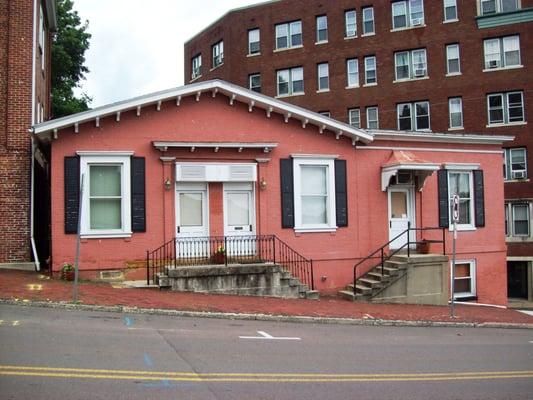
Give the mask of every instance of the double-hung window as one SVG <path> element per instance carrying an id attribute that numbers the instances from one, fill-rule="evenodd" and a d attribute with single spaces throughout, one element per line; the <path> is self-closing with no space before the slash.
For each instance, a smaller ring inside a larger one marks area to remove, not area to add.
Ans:
<path id="1" fill-rule="evenodd" d="M 318 91 L 328 91 L 329 89 L 329 70 L 328 63 L 319 63 L 321 64 L 317 64 L 317 74 L 318 80 L 317 78 Z"/>
<path id="2" fill-rule="evenodd" d="M 280 24 L 276 25 L 275 29 L 276 41 L 276 49 L 283 49 L 295 47 L 302 46 L 302 22 L 299 20 L 288 23 Z"/>
<path id="3" fill-rule="evenodd" d="M 192 58 L 191 63 L 191 78 L 192 80 L 197 78 L 201 76 L 201 71 L 202 61 L 201 54 L 199 54 Z"/>
<path id="4" fill-rule="evenodd" d="M 347 71 L 347 87 L 351 88 L 352 87 L 358 87 L 359 85 L 359 79 L 358 60 L 356 59 L 349 59 L 346 61 Z"/>
<path id="5" fill-rule="evenodd" d="M 484 40 L 484 56 L 485 70 L 493 69 L 515 67 L 521 65 L 520 48 L 520 41 L 518 35 L 517 35 L 489 39 Z"/>
<path id="6" fill-rule="evenodd" d="M 252 29 L 248 31 L 248 54 L 251 55 L 255 55 L 260 54 L 260 29 Z"/>
<path id="7" fill-rule="evenodd" d="M 446 59 L 447 75 L 456 75 L 461 73 L 460 60 L 460 55 L 459 44 L 450 44 L 446 46 Z"/>
<path id="8" fill-rule="evenodd" d="M 420 26 L 424 25 L 424 9 L 423 0 L 405 0 L 401 1 L 396 1 L 392 3 L 392 19 L 393 29 L 397 29 Z"/>
<path id="9" fill-rule="evenodd" d="M 488 117 L 488 125 L 510 124 L 525 122 L 523 98 L 523 92 L 519 91 L 515 92 L 497 93 L 487 95 Z"/>
<path id="10" fill-rule="evenodd" d="M 397 52 L 395 54 L 395 76 L 396 80 L 418 79 L 423 78 L 428 76 L 427 62 L 426 49 L 418 49 L 414 50 Z"/>
<path id="11" fill-rule="evenodd" d="M 528 175 L 527 172 L 527 152 L 526 148 L 522 147 L 523 148 L 508 148 L 504 149 L 504 180 L 511 180 L 526 179 Z"/>
<path id="12" fill-rule="evenodd" d="M 376 57 L 374 56 L 368 56 L 364 58 L 365 72 L 365 83 L 366 85 L 377 84 L 377 72 Z"/>
<path id="13" fill-rule="evenodd" d="M 472 171 L 460 171 L 450 170 L 448 173 L 448 183 L 449 205 L 450 227 L 453 223 L 452 219 L 453 213 L 453 198 L 456 194 L 459 198 L 459 215 L 458 228 L 468 229 L 474 227 L 474 212 L 473 189 Z"/>
<path id="14" fill-rule="evenodd" d="M 130 155 L 111 155 L 107 154 L 97 155 L 85 155 L 80 153 L 80 171 L 84 180 L 84 192 L 81 226 L 81 233 L 85 236 L 126 236 L 131 234 L 130 197 Z"/>
<path id="15" fill-rule="evenodd" d="M 278 70 L 277 73 L 277 95 L 280 96 L 288 95 L 303 94 L 304 92 L 303 67 L 295 67 L 290 69 Z"/>
<path id="16" fill-rule="evenodd" d="M 360 109 L 358 108 L 353 108 L 348 110 L 348 115 L 349 125 L 356 128 L 360 128 Z"/>
<path id="17" fill-rule="evenodd" d="M 378 107 L 376 106 L 372 106 L 370 107 L 366 107 L 366 115 L 367 129 L 379 129 L 379 124 Z"/>
<path id="18" fill-rule="evenodd" d="M 508 236 L 525 237 L 530 237 L 530 207 L 529 203 L 507 203 L 506 206 L 506 220 L 509 220 L 507 213 L 510 213 L 510 219 L 511 223 L 510 226 L 506 226 L 506 232 Z"/>
<path id="19" fill-rule="evenodd" d="M 453 286 L 454 288 L 454 299 L 469 298 L 476 296 L 476 275 L 475 260 L 469 261 L 456 261 L 455 265 Z"/>
<path id="20" fill-rule="evenodd" d="M 487 15 L 504 12 L 509 12 L 517 10 L 520 8 L 519 0 L 480 0 L 480 9 L 481 15 Z"/>
<path id="21" fill-rule="evenodd" d="M 346 11 L 345 12 L 345 37 L 347 38 L 356 37 L 357 35 L 356 13 L 356 11 L 354 10 L 348 10 Z"/>
<path id="22" fill-rule="evenodd" d="M 328 40 L 328 31 L 327 16 L 324 15 L 316 17 L 316 42 L 318 43 L 327 42 Z"/>
<path id="23" fill-rule="evenodd" d="M 375 33 L 374 18 L 374 11 L 373 7 L 364 7 L 362 10 L 362 23 L 363 35 L 370 35 Z"/>
<path id="24" fill-rule="evenodd" d="M 419 101 L 421 102 L 405 103 L 397 104 L 397 110 L 398 130 L 405 130 L 409 131 L 414 130 L 418 131 L 423 130 L 430 130 L 430 122 L 429 101 Z"/>
<path id="25" fill-rule="evenodd" d="M 444 21 L 446 22 L 450 22 L 457 21 L 458 19 L 457 4 L 457 0 L 444 0 Z"/>
<path id="26" fill-rule="evenodd" d="M 462 101 L 462 97 L 449 98 L 449 125 L 450 129 L 459 129 L 463 128 L 463 120 Z"/>
<path id="27" fill-rule="evenodd" d="M 261 76 L 258 72 L 257 74 L 250 74 L 249 77 L 249 89 L 256 92 L 260 93 L 261 91 Z"/>
<path id="28" fill-rule="evenodd" d="M 295 229 L 302 229 L 317 230 L 326 229 L 336 229 L 335 200 L 335 184 L 334 159 L 294 158 L 294 189 L 295 211 Z"/>
<path id="29" fill-rule="evenodd" d="M 223 64 L 224 60 L 224 46 L 223 41 L 218 42 L 212 46 L 212 67 L 215 68 Z"/>

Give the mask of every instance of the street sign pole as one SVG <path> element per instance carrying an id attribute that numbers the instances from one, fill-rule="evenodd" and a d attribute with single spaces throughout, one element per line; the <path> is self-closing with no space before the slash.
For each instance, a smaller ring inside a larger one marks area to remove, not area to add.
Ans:
<path id="1" fill-rule="evenodd" d="M 459 195 L 454 195 L 452 199 L 453 207 L 452 211 L 453 229 L 452 252 L 452 260 L 451 283 L 451 302 L 450 317 L 455 319 L 455 276 L 456 254 L 457 226 L 457 222 L 459 221 Z"/>
<path id="2" fill-rule="evenodd" d="M 78 300 L 78 286 L 79 264 L 80 251 L 81 231 L 82 204 L 83 199 L 84 185 L 84 174 L 82 174 L 81 177 L 79 197 L 78 221 L 77 234 L 76 248 L 75 263 L 75 274 L 73 288 L 73 301 L 75 304 Z"/>

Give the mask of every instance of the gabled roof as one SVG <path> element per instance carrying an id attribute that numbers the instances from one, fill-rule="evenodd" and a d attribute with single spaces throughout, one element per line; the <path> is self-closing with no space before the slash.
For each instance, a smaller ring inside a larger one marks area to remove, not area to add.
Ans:
<path id="1" fill-rule="evenodd" d="M 172 100 L 178 105 L 184 97 L 195 96 L 198 102 L 202 93 L 208 93 L 214 96 L 222 94 L 227 97 L 230 105 L 237 101 L 247 104 L 251 112 L 255 108 L 265 109 L 266 117 L 270 117 L 271 113 L 277 113 L 283 115 L 287 123 L 291 118 L 299 120 L 303 127 L 309 125 L 315 125 L 321 133 L 327 130 L 334 133 L 337 140 L 342 136 L 350 138 L 353 144 L 360 141 L 366 143 L 372 142 L 373 134 L 314 112 L 244 88 L 221 80 L 210 80 L 141 96 L 103 106 L 90 110 L 72 115 L 48 121 L 35 125 L 32 130 L 34 134 L 43 139 L 49 139 L 61 129 L 73 127 L 76 132 L 80 124 L 92 121 L 98 124 L 100 119 L 105 117 L 114 116 L 119 120 L 122 112 L 135 110 L 139 113 L 142 107 L 155 106 L 159 108 L 162 102 Z"/>

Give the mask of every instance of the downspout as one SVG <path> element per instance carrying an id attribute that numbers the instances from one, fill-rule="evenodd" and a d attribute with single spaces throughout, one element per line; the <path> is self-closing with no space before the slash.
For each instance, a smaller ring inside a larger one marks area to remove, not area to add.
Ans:
<path id="1" fill-rule="evenodd" d="M 31 137 L 31 165 L 30 178 L 31 182 L 30 187 L 30 242 L 35 265 L 35 270 L 40 272 L 40 264 L 37 252 L 34 236 L 34 180 L 35 182 L 34 165 L 36 144 L 34 138 L 33 130 L 32 128 L 30 133 Z M 33 15 L 33 32 L 32 41 L 33 45 L 32 60 L 32 97 L 31 102 L 32 106 L 31 115 L 31 127 L 35 124 L 35 80 L 36 58 L 36 41 L 37 9 L 38 11 L 37 0 L 34 0 Z"/>

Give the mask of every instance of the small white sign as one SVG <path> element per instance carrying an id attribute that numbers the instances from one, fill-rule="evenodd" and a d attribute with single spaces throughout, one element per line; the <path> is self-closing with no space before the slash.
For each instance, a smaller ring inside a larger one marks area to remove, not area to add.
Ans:
<path id="1" fill-rule="evenodd" d="M 453 195 L 452 202 L 453 200 L 453 213 L 452 218 L 454 222 L 458 222 L 459 220 L 459 196 L 457 195 Z"/>

